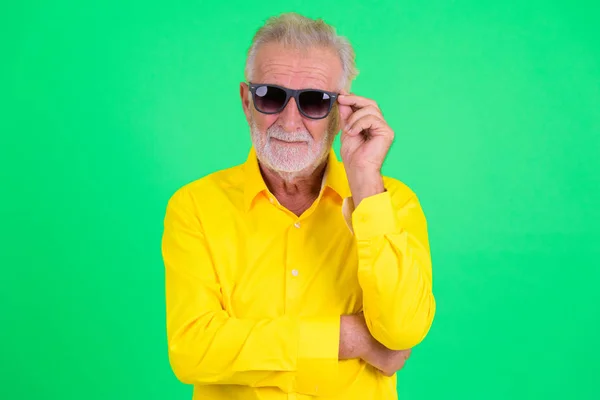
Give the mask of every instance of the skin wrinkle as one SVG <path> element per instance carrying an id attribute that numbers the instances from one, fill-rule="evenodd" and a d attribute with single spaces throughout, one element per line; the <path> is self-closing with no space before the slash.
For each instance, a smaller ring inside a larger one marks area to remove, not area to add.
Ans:
<path id="1" fill-rule="evenodd" d="M 325 73 L 315 74 L 311 71 L 298 69 L 297 71 L 293 70 L 292 72 L 297 75 L 304 76 L 302 82 L 308 81 L 314 83 L 307 85 L 302 85 L 302 87 L 292 88 L 293 89 L 319 89 L 333 91 L 332 88 L 328 88 L 327 81 L 325 78 Z M 276 81 L 288 81 L 289 83 L 289 78 L 287 74 L 279 74 L 274 67 L 268 70 L 263 72 L 263 76 L 271 76 Z M 285 86 L 290 85 L 288 84 L 290 83 L 282 85 Z M 285 66 L 281 66 L 281 68 L 286 68 Z"/>
<path id="2" fill-rule="evenodd" d="M 294 57 L 296 62 L 289 58 L 285 58 L 280 55 L 265 59 L 264 63 L 257 65 L 259 74 L 268 77 L 272 77 L 276 81 L 289 83 L 292 76 L 297 75 L 301 76 L 303 86 L 294 89 L 313 88 L 334 91 L 339 89 L 330 87 L 327 83 L 330 78 L 331 60 L 331 55 L 334 54 L 330 49 L 322 48 L 325 51 L 323 56 L 317 56 L 311 55 L 315 62 L 309 67 L 302 66 L 303 57 Z M 294 52 L 306 56 L 306 51 L 302 52 Z M 312 82 L 308 86 L 304 85 L 306 81 Z M 265 50 L 260 49 L 258 55 Z M 265 47 L 274 45 L 268 43 Z M 272 83 L 270 82 L 260 82 L 263 83 Z M 286 71 L 281 73 L 278 71 Z M 286 86 L 286 84 L 281 85 Z"/>

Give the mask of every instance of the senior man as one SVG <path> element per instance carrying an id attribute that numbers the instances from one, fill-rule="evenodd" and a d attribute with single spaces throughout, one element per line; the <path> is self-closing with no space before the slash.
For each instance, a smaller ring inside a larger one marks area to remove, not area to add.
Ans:
<path id="1" fill-rule="evenodd" d="M 361 399 L 396 399 L 396 372 L 402 368 L 413 347 L 423 340 L 430 328 L 435 312 L 430 254 L 425 217 L 415 194 L 399 180 L 381 175 L 381 168 L 394 136 L 375 101 L 348 93 L 356 74 L 353 47 L 328 24 L 292 13 L 271 18 L 255 35 L 247 57 L 246 81 L 240 84 L 241 105 L 251 132 L 252 146 L 244 163 L 213 173 L 180 187 L 169 200 L 165 217 L 162 250 L 165 263 L 168 349 L 172 369 L 180 381 L 194 385 L 194 399 Z M 337 160 L 331 144 L 341 129 L 341 161 Z"/>

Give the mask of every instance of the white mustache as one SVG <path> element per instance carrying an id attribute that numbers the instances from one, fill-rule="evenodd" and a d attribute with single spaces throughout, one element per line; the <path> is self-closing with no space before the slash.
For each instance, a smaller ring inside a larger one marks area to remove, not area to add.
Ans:
<path id="1" fill-rule="evenodd" d="M 313 140 L 312 136 L 307 131 L 303 132 L 289 133 L 279 128 L 273 129 L 268 129 L 267 134 L 268 139 L 274 138 L 280 140 L 288 142 L 312 142 Z"/>

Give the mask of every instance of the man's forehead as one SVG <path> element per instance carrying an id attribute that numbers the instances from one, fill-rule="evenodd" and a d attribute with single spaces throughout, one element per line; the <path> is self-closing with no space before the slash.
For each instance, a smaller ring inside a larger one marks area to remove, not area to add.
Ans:
<path id="1" fill-rule="evenodd" d="M 255 63 L 255 74 L 254 81 L 262 83 L 271 83 L 298 89 L 310 87 L 331 90 L 336 90 L 341 76 L 342 70 L 340 59 L 333 50 L 320 47 L 304 49 L 287 48 L 277 44 L 267 44 L 257 52 Z"/>

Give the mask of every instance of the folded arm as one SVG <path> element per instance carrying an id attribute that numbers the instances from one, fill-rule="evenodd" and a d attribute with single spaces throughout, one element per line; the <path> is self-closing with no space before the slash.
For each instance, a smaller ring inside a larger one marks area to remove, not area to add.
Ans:
<path id="1" fill-rule="evenodd" d="M 430 329 L 436 309 L 436 305 L 432 289 L 432 272 L 426 220 L 417 197 L 403 188 L 380 193 L 362 199 L 350 216 L 356 240 L 358 253 L 358 279 L 363 292 L 363 306 L 365 319 L 371 333 L 375 339 L 388 348 L 394 350 L 409 349 L 421 342 Z"/>
<path id="2" fill-rule="evenodd" d="M 280 387 L 283 391 L 295 390 L 309 393 L 321 381 L 327 381 L 337 370 L 338 357 L 344 348 L 344 341 L 340 341 L 340 316 L 305 318 L 286 316 L 270 319 L 245 319 L 233 318 L 223 308 L 223 302 L 219 282 L 203 232 L 201 221 L 194 209 L 194 203 L 190 194 L 183 187 L 169 201 L 165 218 L 162 251 L 165 264 L 168 350 L 172 368 L 179 380 L 191 384 L 231 384 Z"/>

